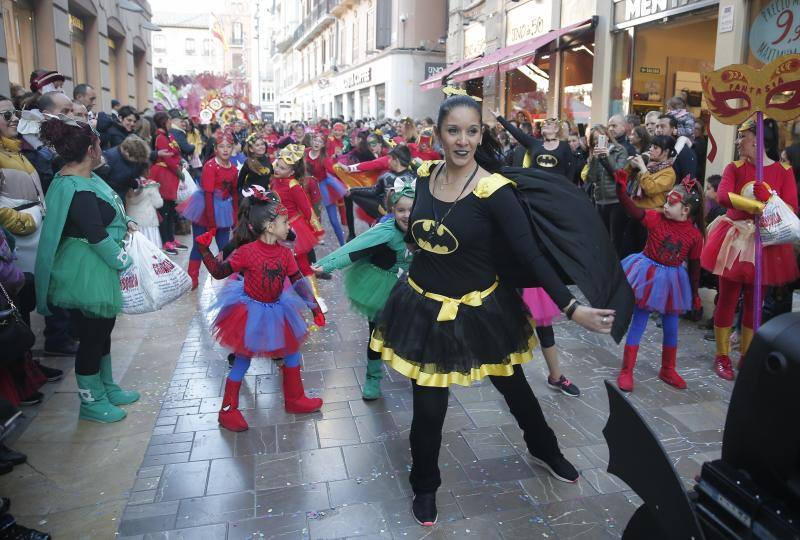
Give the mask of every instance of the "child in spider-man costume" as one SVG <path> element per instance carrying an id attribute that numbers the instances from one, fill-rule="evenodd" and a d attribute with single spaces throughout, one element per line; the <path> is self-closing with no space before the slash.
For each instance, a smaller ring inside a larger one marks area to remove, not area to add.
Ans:
<path id="1" fill-rule="evenodd" d="M 218 295 L 213 309 L 216 313 L 213 323 L 213 332 L 220 344 L 234 351 L 235 359 L 227 380 L 219 418 L 220 426 L 233 431 L 244 431 L 249 427 L 238 408 L 238 397 L 243 378 L 254 356 L 282 359 L 283 385 L 285 408 L 289 413 L 310 413 L 321 409 L 322 399 L 305 397 L 300 373 L 301 355 L 298 351 L 308 334 L 308 329 L 303 313 L 310 308 L 317 326 L 324 326 L 325 320 L 308 281 L 301 273 L 290 249 L 278 243 L 287 238 L 290 228 L 286 211 L 276 194 L 256 185 L 246 191 L 234 239 L 237 248 L 223 262 L 214 257 L 208 249 L 215 232 L 211 230 L 196 238 L 204 263 L 214 278 L 221 279 L 242 272 L 244 279 L 230 279 Z M 291 287 L 285 285 L 287 276 L 292 283 Z"/>
<path id="2" fill-rule="evenodd" d="M 642 334 L 646 328 L 650 312 L 661 313 L 663 326 L 662 361 L 659 378 L 674 387 L 685 390 L 686 383 L 675 369 L 677 350 L 678 316 L 693 309 L 698 311 L 701 305 L 698 290 L 700 274 L 700 255 L 702 250 L 704 225 L 702 187 L 688 176 L 670 192 L 662 210 L 645 210 L 637 207 L 627 194 L 627 174 L 623 169 L 615 172 L 619 200 L 628 215 L 641 221 L 648 231 L 648 238 L 643 252 L 633 254 L 622 260 L 622 266 L 635 295 L 636 305 L 624 349 L 623 363 L 618 379 L 618 387 L 624 391 L 633 391 L 633 373 Z M 688 260 L 688 273 L 683 263 Z"/>

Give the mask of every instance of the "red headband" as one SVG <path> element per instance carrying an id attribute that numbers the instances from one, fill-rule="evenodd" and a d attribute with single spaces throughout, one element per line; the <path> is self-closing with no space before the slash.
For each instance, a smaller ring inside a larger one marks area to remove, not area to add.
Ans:
<path id="1" fill-rule="evenodd" d="M 233 145 L 234 143 L 234 137 L 233 132 L 230 128 L 226 128 L 222 129 L 218 129 L 215 133 L 215 139 L 217 144 L 227 143 Z"/>

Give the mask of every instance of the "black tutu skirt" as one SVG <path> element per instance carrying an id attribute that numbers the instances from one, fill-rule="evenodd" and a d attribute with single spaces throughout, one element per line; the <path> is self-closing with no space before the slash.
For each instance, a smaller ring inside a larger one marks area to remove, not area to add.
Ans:
<path id="1" fill-rule="evenodd" d="M 395 370 L 425 386 L 446 387 L 452 384 L 467 386 L 488 376 L 511 376 L 514 365 L 532 360 L 532 350 L 537 344 L 533 323 L 528 310 L 516 290 L 500 285 L 482 300 L 482 305 L 474 307 L 461 304 L 454 320 L 437 321 L 442 303 L 419 293 L 403 280 L 394 287 L 377 321 L 370 343 L 370 348 L 381 354 L 381 358 Z"/>

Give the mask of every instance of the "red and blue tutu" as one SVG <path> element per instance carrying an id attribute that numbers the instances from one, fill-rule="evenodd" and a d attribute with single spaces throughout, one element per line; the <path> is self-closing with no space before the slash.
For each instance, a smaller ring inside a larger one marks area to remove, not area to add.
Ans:
<path id="1" fill-rule="evenodd" d="M 322 197 L 323 206 L 328 206 L 336 204 L 343 199 L 347 189 L 344 183 L 333 175 L 328 174 L 325 179 L 319 182 L 319 190 Z"/>
<path id="2" fill-rule="evenodd" d="M 185 201 L 178 206 L 178 210 L 179 214 L 193 223 L 205 227 L 209 226 L 205 218 L 205 192 L 201 190 L 197 190 Z M 235 222 L 233 206 L 233 199 L 230 197 L 225 198 L 222 192 L 216 190 L 213 195 L 215 224 L 216 228 L 229 228 L 233 226 Z"/>
<path id="3" fill-rule="evenodd" d="M 676 266 L 669 266 L 658 263 L 641 253 L 635 253 L 625 258 L 621 263 L 634 294 L 637 306 L 648 311 L 653 311 L 663 314 L 680 314 L 692 310 L 692 292 L 690 280 L 688 273 L 682 265 Z"/>
<path id="4" fill-rule="evenodd" d="M 525 288 L 522 295 L 523 300 L 528 307 L 537 326 L 544 327 L 552 325 L 553 321 L 561 315 L 561 311 L 546 292 L 541 288 Z"/>
<path id="5" fill-rule="evenodd" d="M 227 281 L 212 306 L 212 312 L 218 311 L 212 325 L 213 333 L 220 344 L 241 356 L 281 358 L 297 352 L 308 335 L 308 326 L 303 315 L 309 308 L 306 303 L 291 286 L 286 287 L 279 298 L 274 302 L 268 303 L 255 300 L 244 292 L 244 280 L 235 278 Z"/>

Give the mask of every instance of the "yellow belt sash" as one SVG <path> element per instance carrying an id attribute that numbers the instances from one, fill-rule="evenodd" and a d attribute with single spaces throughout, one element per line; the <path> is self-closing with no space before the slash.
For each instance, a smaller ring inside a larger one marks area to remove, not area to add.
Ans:
<path id="1" fill-rule="evenodd" d="M 440 322 L 455 320 L 460 305 L 463 304 L 473 307 L 478 307 L 482 305 L 482 300 L 492 294 L 498 286 L 499 281 L 495 281 L 490 287 L 483 291 L 472 291 L 457 299 L 425 291 L 409 277 L 408 283 L 416 292 L 428 298 L 442 303 L 442 306 L 437 316 L 437 321 Z"/>

